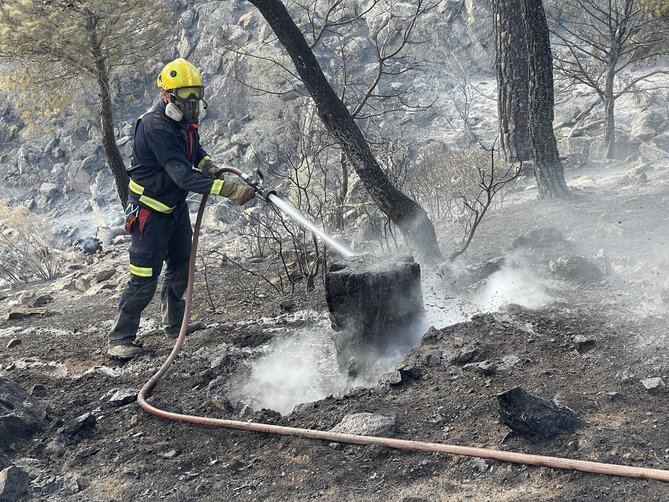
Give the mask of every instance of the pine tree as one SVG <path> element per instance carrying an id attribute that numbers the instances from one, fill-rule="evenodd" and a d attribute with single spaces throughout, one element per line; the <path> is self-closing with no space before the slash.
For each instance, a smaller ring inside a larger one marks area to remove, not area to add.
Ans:
<path id="1" fill-rule="evenodd" d="M 113 112 L 110 79 L 114 72 L 122 68 L 126 72 L 145 63 L 147 57 L 164 39 L 169 13 L 157 0 L 0 0 L 0 60 L 10 68 L 3 78 L 3 87 L 29 99 L 37 96 L 47 109 L 55 109 L 73 104 L 76 98 L 93 89 L 98 91 L 96 103 L 100 115 L 102 146 L 109 166 L 114 176 L 119 197 L 124 205 L 128 200 L 128 178 L 122 158 L 115 142 Z"/>

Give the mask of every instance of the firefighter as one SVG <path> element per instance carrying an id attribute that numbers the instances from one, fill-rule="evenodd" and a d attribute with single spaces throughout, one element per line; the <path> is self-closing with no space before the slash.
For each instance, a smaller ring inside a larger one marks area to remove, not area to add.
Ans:
<path id="1" fill-rule="evenodd" d="M 185 59 L 180 58 L 166 64 L 157 79 L 161 100 L 138 119 L 135 126 L 132 162 L 128 172 L 130 178 L 129 201 L 126 211 L 126 230 L 131 233 L 131 244 L 129 249 L 131 277 L 120 299 L 116 323 L 109 336 L 108 356 L 119 359 L 131 359 L 141 353 L 141 347 L 134 342 L 142 313 L 153 298 L 164 263 L 166 267 L 161 290 L 162 325 L 167 337 L 177 338 L 184 311 L 183 296 L 187 286 L 188 265 L 191 251 L 192 230 L 186 199 L 189 192 L 206 193 L 225 197 L 242 206 L 254 198 L 254 191 L 244 184 L 222 179 L 220 169 L 210 158 L 200 144 L 198 129 L 200 112 L 206 104 L 200 71 Z"/>

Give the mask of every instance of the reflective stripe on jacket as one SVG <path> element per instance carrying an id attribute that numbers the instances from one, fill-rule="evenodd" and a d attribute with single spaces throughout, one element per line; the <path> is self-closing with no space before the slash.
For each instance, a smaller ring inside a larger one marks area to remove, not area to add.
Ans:
<path id="1" fill-rule="evenodd" d="M 138 119 L 135 128 L 132 163 L 128 171 L 131 181 L 130 187 L 131 197 L 144 206 L 160 212 L 170 212 L 187 198 L 188 192 L 205 193 L 212 193 L 215 181 L 200 171 L 193 168 L 209 157 L 200 144 L 197 125 L 174 121 L 165 114 L 165 103 L 160 102 Z"/>

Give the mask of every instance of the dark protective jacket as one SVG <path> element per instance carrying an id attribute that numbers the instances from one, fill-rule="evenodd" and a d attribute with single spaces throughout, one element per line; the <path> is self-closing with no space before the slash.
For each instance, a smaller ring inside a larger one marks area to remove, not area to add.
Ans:
<path id="1" fill-rule="evenodd" d="M 131 179 L 130 200 L 153 209 L 151 200 L 156 200 L 170 208 L 176 207 L 186 199 L 188 192 L 205 193 L 214 193 L 221 183 L 214 180 L 192 166 L 199 166 L 209 156 L 200 144 L 197 124 L 189 124 L 185 121 L 177 122 L 165 115 L 165 102 L 159 102 L 138 119 L 135 129 L 132 162 L 128 172 Z"/>

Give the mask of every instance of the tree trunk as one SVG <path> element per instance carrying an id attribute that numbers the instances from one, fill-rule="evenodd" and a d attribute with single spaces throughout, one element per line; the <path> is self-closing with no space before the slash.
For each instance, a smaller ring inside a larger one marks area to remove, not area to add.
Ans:
<path id="1" fill-rule="evenodd" d="M 605 157 L 608 160 L 615 159 L 616 153 L 615 115 L 614 77 L 616 76 L 610 71 L 607 77 L 604 102 L 605 114 L 605 135 L 604 139 Z"/>
<path id="2" fill-rule="evenodd" d="M 394 186 L 376 160 L 354 118 L 328 82 L 318 62 L 299 29 L 295 24 L 283 3 L 279 0 L 248 0 L 257 8 L 268 23 L 288 53 L 302 81 L 316 104 L 318 114 L 327 129 L 343 148 L 347 159 L 358 174 L 365 187 L 378 207 L 400 228 L 407 244 L 423 259 L 433 261 L 442 258 L 436 238 L 434 227 L 424 209 Z"/>
<path id="3" fill-rule="evenodd" d="M 532 159 L 530 144 L 528 116 L 528 96 L 529 90 L 527 45 L 525 27 L 522 15 L 520 0 L 492 0 L 496 43 L 496 65 L 498 88 L 498 103 L 499 131 L 502 149 L 505 159 L 510 162 L 524 161 Z"/>
<path id="4" fill-rule="evenodd" d="M 344 228 L 344 223 L 345 206 L 348 193 L 349 178 L 348 165 L 345 153 L 340 151 L 341 181 L 340 190 L 338 194 L 335 218 L 335 227 L 338 231 L 342 231 Z"/>
<path id="5" fill-rule="evenodd" d="M 533 164 L 539 192 L 539 198 L 560 198 L 568 196 L 568 190 L 564 177 L 563 167 L 560 160 L 553 128 L 554 112 L 554 90 L 552 60 L 548 26 L 542 0 L 520 0 L 526 31 L 529 62 L 529 125 Z"/>
<path id="6" fill-rule="evenodd" d="M 102 51 L 96 35 L 95 28 L 96 24 L 95 20 L 91 15 L 88 27 L 92 54 L 95 61 L 95 75 L 99 89 L 99 97 L 102 143 L 107 162 L 114 177 L 118 195 L 124 208 L 127 204 L 129 192 L 129 178 L 121 155 L 116 144 L 109 77 L 108 71 Z"/>

